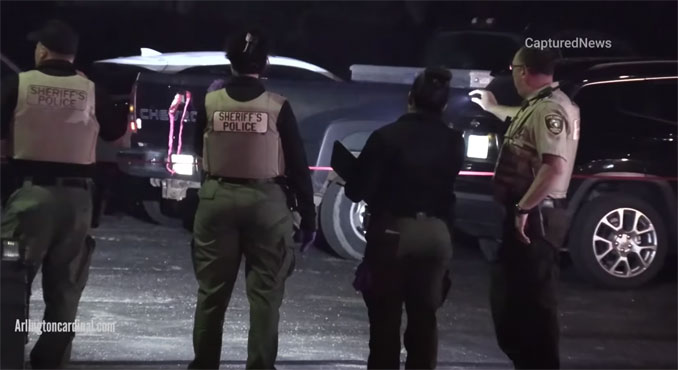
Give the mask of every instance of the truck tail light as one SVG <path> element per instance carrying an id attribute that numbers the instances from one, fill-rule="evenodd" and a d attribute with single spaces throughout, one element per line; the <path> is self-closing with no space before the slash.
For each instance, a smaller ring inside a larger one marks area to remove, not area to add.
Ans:
<path id="1" fill-rule="evenodd" d="M 128 121 L 129 123 L 130 129 L 134 134 L 141 128 L 140 119 L 138 118 L 136 112 L 137 110 L 136 103 L 137 83 L 136 80 L 132 87 L 130 94 L 129 103 Z M 138 75 L 137 78 L 138 80 Z"/>
<path id="2" fill-rule="evenodd" d="M 482 159 L 487 159 L 490 145 L 491 143 L 489 135 L 468 135 L 467 152 L 467 157 L 471 158 Z"/>

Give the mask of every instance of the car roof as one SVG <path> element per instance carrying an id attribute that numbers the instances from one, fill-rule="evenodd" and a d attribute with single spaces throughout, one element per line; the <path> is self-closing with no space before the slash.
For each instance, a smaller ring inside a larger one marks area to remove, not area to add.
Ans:
<path id="1" fill-rule="evenodd" d="M 192 67 L 209 66 L 227 66 L 231 63 L 226 57 L 224 51 L 204 51 L 161 53 L 151 51 L 149 54 L 148 49 L 142 49 L 142 55 L 113 58 L 96 61 L 95 63 L 106 63 L 135 66 L 145 68 L 152 71 L 166 73 L 176 73 Z M 302 69 L 320 74 L 330 79 L 339 81 L 340 78 L 323 68 L 307 62 L 292 58 L 280 56 L 269 56 L 269 64 L 276 66 L 284 66 Z"/>
<path id="2" fill-rule="evenodd" d="M 644 60 L 635 60 L 611 61 L 595 64 L 575 76 L 582 81 L 590 83 L 595 82 L 623 80 L 631 80 L 641 78 L 678 78 L 678 61 L 674 60 L 654 60 L 646 59 Z"/>

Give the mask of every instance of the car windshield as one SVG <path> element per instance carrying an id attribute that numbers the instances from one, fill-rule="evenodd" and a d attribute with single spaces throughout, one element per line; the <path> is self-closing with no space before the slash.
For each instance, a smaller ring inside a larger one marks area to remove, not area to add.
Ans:
<path id="1" fill-rule="evenodd" d="M 512 59 L 513 55 L 521 46 L 518 40 L 512 34 L 493 32 L 455 32 L 440 35 L 430 44 L 426 53 L 425 65 L 443 65 L 449 68 L 466 69 L 497 70 L 505 67 Z"/>

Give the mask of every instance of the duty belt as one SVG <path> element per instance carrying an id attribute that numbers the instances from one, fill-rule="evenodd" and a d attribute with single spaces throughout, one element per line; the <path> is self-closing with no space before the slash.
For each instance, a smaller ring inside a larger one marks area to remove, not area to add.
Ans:
<path id="1" fill-rule="evenodd" d="M 280 183 L 282 180 L 282 178 L 276 177 L 277 178 L 254 179 L 245 178 L 229 177 L 216 176 L 212 175 L 208 175 L 208 179 L 212 179 L 217 181 L 235 184 L 248 185 L 264 184 L 275 183 Z"/>
<path id="2" fill-rule="evenodd" d="M 90 184 L 90 179 L 86 178 L 60 177 L 25 177 L 23 182 L 28 182 L 33 185 L 40 186 L 52 186 L 71 187 L 88 189 Z"/>

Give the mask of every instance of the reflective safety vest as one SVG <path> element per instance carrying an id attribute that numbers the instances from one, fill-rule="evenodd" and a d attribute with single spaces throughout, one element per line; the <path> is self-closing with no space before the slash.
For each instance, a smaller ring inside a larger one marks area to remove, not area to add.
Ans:
<path id="1" fill-rule="evenodd" d="M 251 179 L 263 179 L 281 176 L 285 173 L 285 166 L 282 145 L 277 127 L 277 120 L 285 100 L 282 96 L 269 92 L 265 92 L 253 100 L 244 102 L 236 101 L 228 95 L 224 88 L 207 93 L 205 100 L 205 104 L 207 116 L 207 126 L 203 138 L 204 142 L 203 151 L 203 164 L 205 171 L 212 175 L 218 176 Z"/>
<path id="2" fill-rule="evenodd" d="M 19 83 L 17 103 L 12 124 L 12 158 L 17 159 L 87 165 L 95 163 L 95 151 L 99 129 L 99 124 L 95 115 L 95 88 L 93 82 L 79 75 L 67 76 L 51 76 L 36 70 L 19 73 Z"/>

